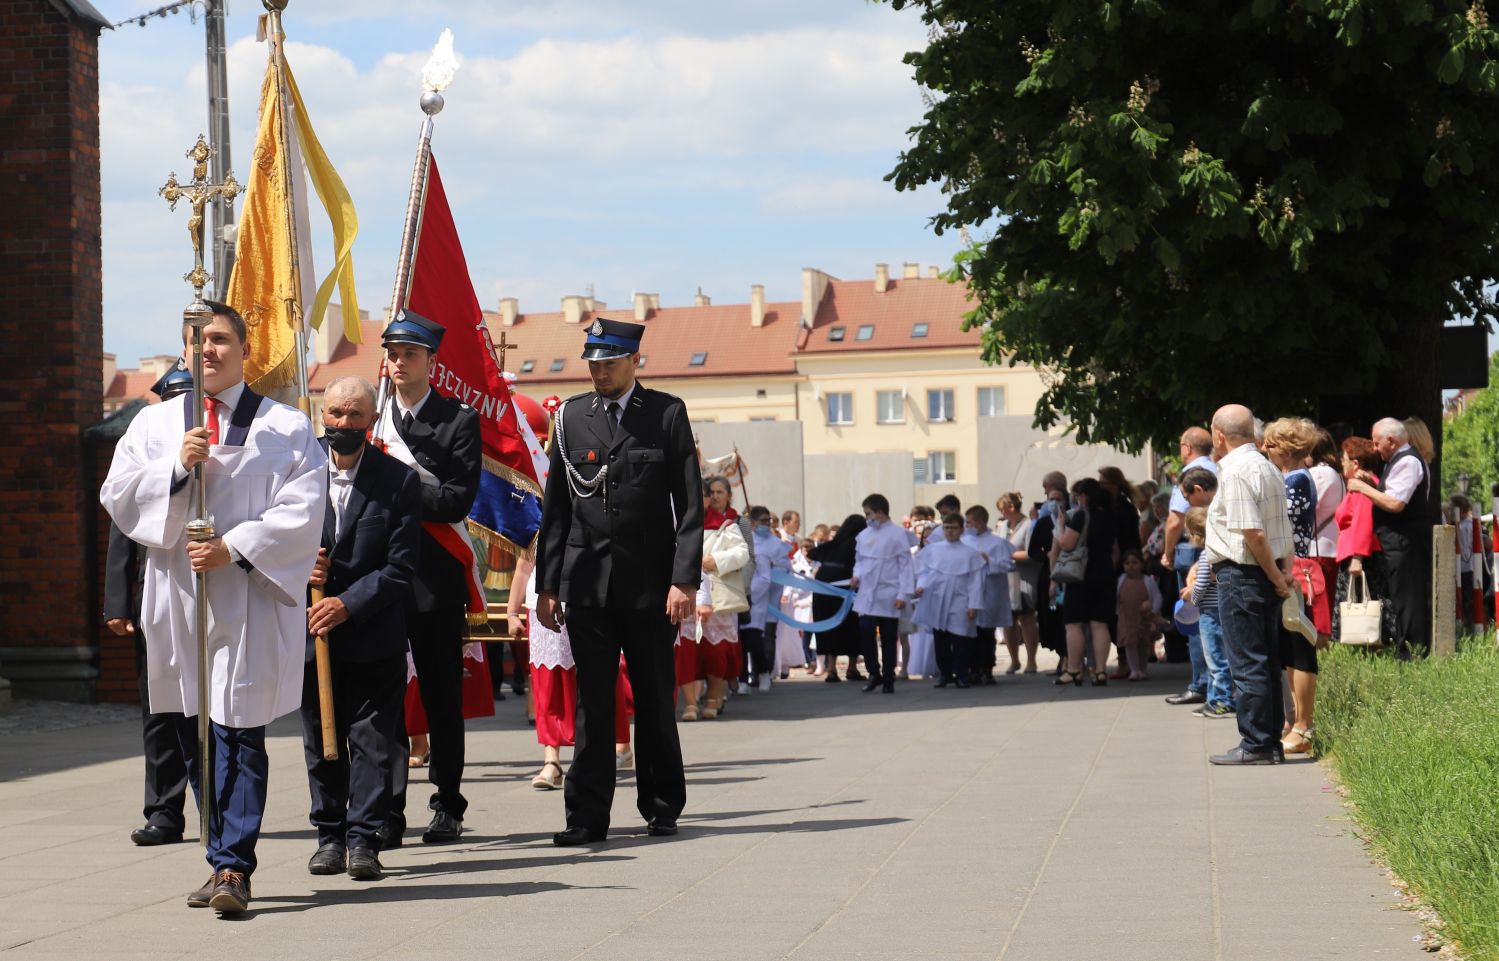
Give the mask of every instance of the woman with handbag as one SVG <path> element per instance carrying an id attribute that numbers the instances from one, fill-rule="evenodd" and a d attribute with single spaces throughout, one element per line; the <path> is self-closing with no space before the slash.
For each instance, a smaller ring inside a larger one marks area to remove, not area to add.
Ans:
<path id="1" fill-rule="evenodd" d="M 1373 647 L 1393 644 L 1396 634 L 1395 612 L 1388 600 L 1391 592 L 1388 573 L 1380 543 L 1374 531 L 1373 504 L 1365 494 L 1349 491 L 1335 516 L 1338 527 L 1337 558 L 1339 566 L 1333 615 L 1333 640 L 1339 643 Z M 1351 436 L 1342 443 L 1344 479 L 1376 478 L 1383 462 L 1372 439 Z"/>
<path id="2" fill-rule="evenodd" d="M 1066 625 L 1067 650 L 1066 667 L 1054 683 L 1081 685 L 1084 668 L 1084 647 L 1091 641 L 1093 657 L 1092 685 L 1105 686 L 1108 680 L 1107 661 L 1111 646 L 1109 622 L 1116 614 L 1116 570 L 1118 549 L 1113 503 L 1108 493 L 1096 479 L 1085 478 L 1073 484 L 1072 491 L 1077 508 L 1070 513 L 1056 538 L 1060 550 L 1052 569 L 1052 581 L 1061 588 L 1063 618 Z"/>
<path id="3" fill-rule="evenodd" d="M 1263 452 L 1283 474 L 1294 548 L 1292 580 L 1303 598 L 1316 595 L 1316 583 L 1323 582 L 1321 570 L 1312 558 L 1316 543 L 1317 490 L 1306 464 L 1317 444 L 1317 427 L 1309 421 L 1297 418 L 1283 418 L 1267 424 Z M 1286 754 L 1307 753 L 1312 735 L 1318 663 L 1316 647 L 1300 634 L 1290 630 L 1282 623 L 1280 634 L 1281 659 L 1293 694 L 1294 714 L 1281 742 Z"/>

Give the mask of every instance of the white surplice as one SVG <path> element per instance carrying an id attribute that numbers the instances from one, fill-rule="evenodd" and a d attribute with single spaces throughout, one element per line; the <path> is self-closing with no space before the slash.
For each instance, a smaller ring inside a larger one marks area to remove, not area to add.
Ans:
<path id="1" fill-rule="evenodd" d="M 930 542 L 916 557 L 916 582 L 922 593 L 918 600 L 913 618 L 915 624 L 935 631 L 939 630 L 962 636 L 976 636 L 977 621 L 968 617 L 968 610 L 981 611 L 983 606 L 985 562 L 979 552 L 961 542 L 952 542 L 945 539 Z"/>
<path id="2" fill-rule="evenodd" d="M 1008 539 L 987 528 L 980 532 L 968 527 L 960 539 L 962 543 L 972 548 L 985 558 L 984 599 L 977 622 L 979 628 L 1002 628 L 1011 626 L 1013 622 L 1009 573 L 1014 569 L 1013 553 L 1016 548 Z"/>
<path id="3" fill-rule="evenodd" d="M 853 605 L 854 613 L 876 617 L 898 617 L 900 613 L 895 606 L 897 600 L 909 601 L 914 592 L 915 585 L 909 532 L 887 520 L 869 523 L 856 537 L 856 551 L 853 577 L 859 581 Z"/>
<path id="4" fill-rule="evenodd" d="M 211 720 L 231 728 L 257 727 L 298 709 L 301 700 L 307 630 L 306 591 L 320 543 L 327 496 L 326 459 L 307 417 L 295 409 L 263 399 L 242 446 L 213 445 L 205 466 L 208 510 L 223 541 L 254 567 L 251 572 L 234 563 L 208 572 Z M 194 579 L 186 549 L 185 525 L 197 514 L 193 481 L 170 493 L 180 453 L 189 393 L 140 411 L 117 446 L 99 500 L 124 533 L 147 550 L 141 620 L 146 639 L 150 710 L 198 715 L 197 646 Z"/>

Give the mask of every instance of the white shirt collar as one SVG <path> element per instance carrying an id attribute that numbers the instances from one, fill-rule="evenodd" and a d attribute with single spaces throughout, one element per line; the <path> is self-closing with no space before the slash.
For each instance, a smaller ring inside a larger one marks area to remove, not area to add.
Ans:
<path id="1" fill-rule="evenodd" d="M 245 388 L 245 384 L 242 380 L 213 396 L 215 400 L 231 412 L 236 408 Z"/>
<path id="2" fill-rule="evenodd" d="M 334 461 L 335 454 L 330 449 L 327 460 L 330 477 L 336 482 L 352 482 L 362 462 L 363 455 L 367 445 L 361 447 L 359 457 L 354 466 L 346 470 L 339 469 Z"/>
<path id="3" fill-rule="evenodd" d="M 633 382 L 628 390 L 621 396 L 613 400 L 599 396 L 599 400 L 606 408 L 609 403 L 618 403 L 620 410 L 620 417 L 623 417 L 623 412 L 627 407 L 630 399 L 638 386 L 638 382 Z"/>
<path id="4" fill-rule="evenodd" d="M 423 407 L 431 395 L 432 391 L 429 385 L 426 392 L 415 404 L 408 408 L 404 404 L 399 393 L 395 392 L 394 399 L 398 414 L 403 416 L 409 412 L 415 417 Z"/>

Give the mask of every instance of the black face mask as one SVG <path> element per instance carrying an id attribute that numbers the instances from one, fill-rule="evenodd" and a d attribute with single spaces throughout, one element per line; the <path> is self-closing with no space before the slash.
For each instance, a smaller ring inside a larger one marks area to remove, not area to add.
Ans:
<path id="1" fill-rule="evenodd" d="M 341 427 L 333 427 L 325 426 L 324 435 L 333 451 L 342 455 L 350 455 L 360 451 L 366 440 L 366 433 L 364 429 Z"/>

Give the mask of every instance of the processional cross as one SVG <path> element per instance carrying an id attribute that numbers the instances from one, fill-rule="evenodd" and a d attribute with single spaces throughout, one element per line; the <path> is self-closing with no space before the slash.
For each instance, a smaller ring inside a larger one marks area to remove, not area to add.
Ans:
<path id="1" fill-rule="evenodd" d="M 232 201 L 242 190 L 231 172 L 222 184 L 211 184 L 208 180 L 208 162 L 214 152 L 201 133 L 196 143 L 185 156 L 193 162 L 193 180 L 186 185 L 180 184 L 174 171 L 159 192 L 174 212 L 179 200 L 187 200 L 192 209 L 188 227 L 194 251 L 195 265 L 192 271 L 184 275 L 184 279 L 195 288 L 197 301 L 201 301 L 202 290 L 212 278 L 204 269 L 203 256 L 203 244 L 204 208 L 217 197 Z"/>

